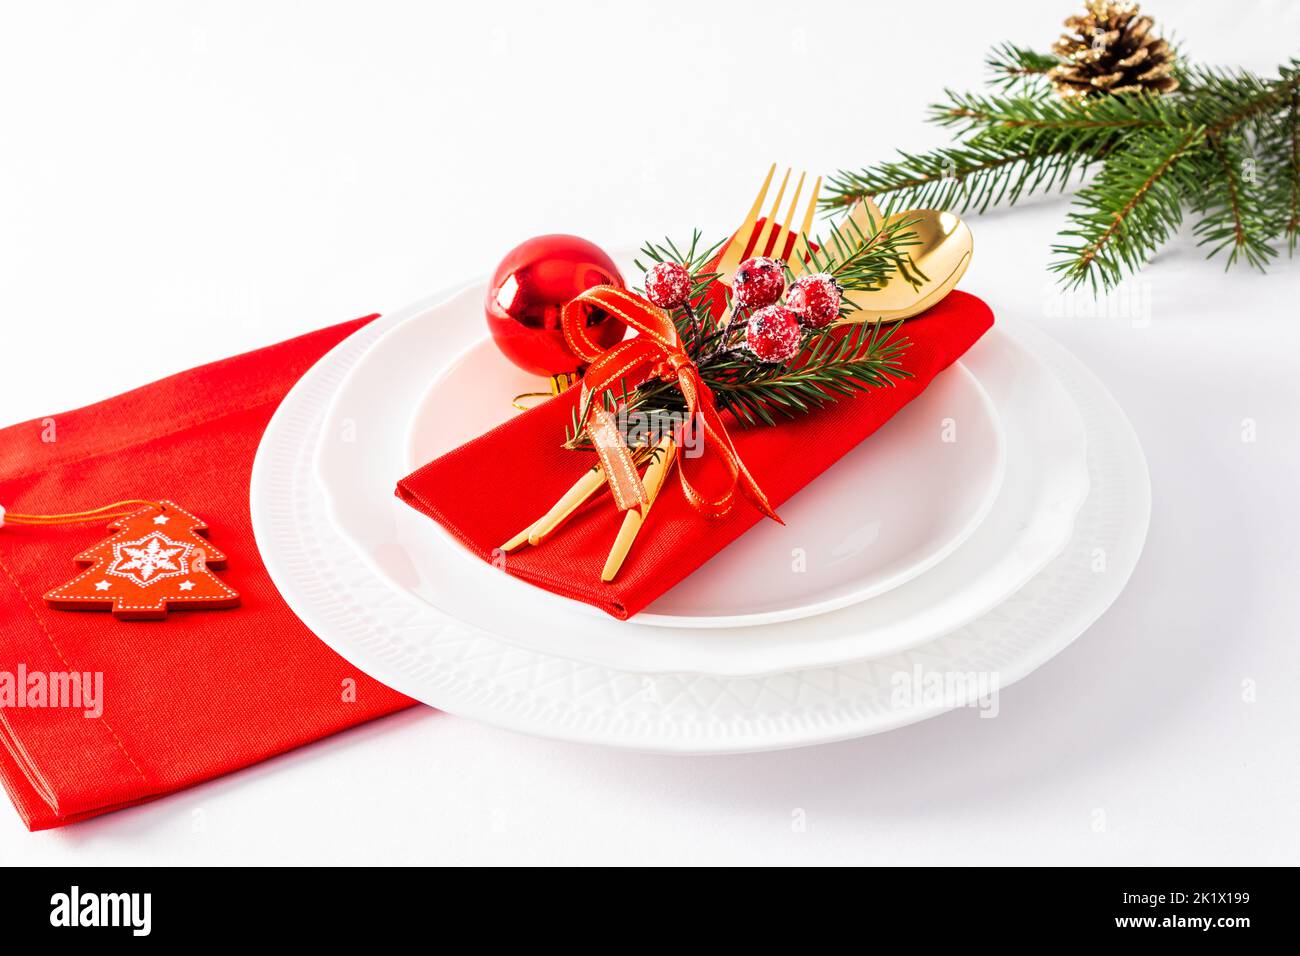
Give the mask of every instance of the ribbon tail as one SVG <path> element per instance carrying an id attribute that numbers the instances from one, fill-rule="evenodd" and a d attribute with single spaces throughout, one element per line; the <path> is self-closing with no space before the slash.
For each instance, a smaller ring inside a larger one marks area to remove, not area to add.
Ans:
<path id="1" fill-rule="evenodd" d="M 647 508 L 649 504 L 649 499 L 631 453 L 627 446 L 612 414 L 603 407 L 594 407 L 591 412 L 588 423 L 588 430 L 602 465 L 616 505 L 619 511 L 626 511 L 633 507 Z"/>
<path id="2" fill-rule="evenodd" d="M 757 483 L 749 473 L 741 460 L 737 456 L 739 483 L 744 493 L 759 510 L 767 517 L 784 526 L 785 522 L 779 516 L 772 507 L 765 494 Z"/>
<path id="3" fill-rule="evenodd" d="M 688 404 L 694 413 L 698 414 L 704 427 L 706 439 L 716 442 L 732 473 L 734 483 L 739 486 L 743 494 L 767 517 L 784 526 L 784 521 L 778 516 L 759 485 L 748 471 L 743 461 L 735 449 L 731 437 L 706 388 L 694 375 L 682 375 L 679 381 Z M 732 503 L 728 500 L 723 511 L 729 510 Z"/>

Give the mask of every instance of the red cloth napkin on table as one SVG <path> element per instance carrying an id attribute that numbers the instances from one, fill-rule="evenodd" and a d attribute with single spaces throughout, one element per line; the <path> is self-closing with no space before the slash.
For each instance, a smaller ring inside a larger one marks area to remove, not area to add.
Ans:
<path id="1" fill-rule="evenodd" d="M 241 606 L 232 610 L 173 611 L 163 621 L 123 622 L 106 612 L 72 612 L 47 609 L 41 595 L 75 575 L 74 555 L 108 536 L 104 522 L 50 527 L 9 525 L 0 530 L 0 672 L 103 674 L 102 717 L 86 717 L 82 709 L 0 706 L 0 777 L 26 825 L 33 830 L 54 827 L 139 803 L 224 774 L 411 704 L 409 700 L 360 673 L 311 634 L 280 597 L 261 562 L 251 527 L 248 498 L 251 467 L 263 431 L 284 394 L 324 353 L 370 320 L 361 319 L 191 370 L 92 406 L 0 430 L 0 502 L 13 512 L 64 514 L 131 498 L 171 498 L 206 521 L 211 539 L 229 558 L 218 576 L 242 594 Z M 355 700 L 346 700 L 343 681 L 355 680 Z"/>
<path id="2" fill-rule="evenodd" d="M 398 483 L 397 496 L 442 525 L 474 553 L 490 561 L 496 548 L 546 511 L 595 460 L 560 448 L 580 390 L 572 389 L 433 461 Z M 597 606 L 622 620 L 640 611 L 764 517 L 743 497 L 725 518 L 706 519 L 688 505 L 673 474 L 663 488 L 616 580 L 602 584 L 600 573 L 623 518 L 606 495 L 598 495 L 540 547 L 524 547 L 504 557 L 505 571 L 547 590 Z M 773 427 L 744 428 L 727 421 L 737 452 L 774 507 L 784 502 L 890 418 L 963 353 L 993 324 L 993 314 L 979 298 L 955 290 L 935 308 L 906 324 L 902 333 L 912 342 L 901 362 L 914 376 L 888 388 L 870 390 Z"/>

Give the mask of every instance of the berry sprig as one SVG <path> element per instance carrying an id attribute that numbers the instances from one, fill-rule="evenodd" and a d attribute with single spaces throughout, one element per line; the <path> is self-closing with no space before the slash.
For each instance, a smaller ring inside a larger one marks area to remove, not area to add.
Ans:
<path id="1" fill-rule="evenodd" d="M 803 329 L 823 329 L 839 316 L 843 290 L 830 273 L 822 272 L 800 277 L 790 286 L 784 306 L 778 304 L 785 290 L 785 264 L 767 257 L 753 257 L 741 263 L 733 276 L 732 299 L 734 306 L 749 312 L 745 344 L 760 361 L 770 363 L 789 363 L 799 353 L 803 344 Z"/>
<path id="2" fill-rule="evenodd" d="M 698 231 L 681 247 L 670 240 L 646 244 L 641 251 L 650 264 L 635 263 L 644 272 L 644 296 L 670 314 L 684 347 L 722 411 L 730 411 L 742 425 L 776 424 L 778 416 L 793 417 L 868 388 L 884 387 L 911 375 L 901 364 L 910 341 L 898 334 L 900 323 L 887 327 L 862 322 L 849 328 L 836 320 L 854 308 L 842 298 L 845 291 L 867 291 L 880 287 L 892 274 L 914 281 L 905 249 L 915 241 L 904 225 L 886 231 L 881 223 L 870 235 L 852 228 L 832 228 L 830 237 L 820 246 L 836 251 L 835 259 L 810 251 L 810 266 L 818 270 L 786 285 L 786 267 L 778 260 L 757 256 L 739 264 L 729 293 L 709 268 L 723 242 L 704 248 Z M 612 411 L 621 405 L 654 421 L 665 415 L 669 421 L 685 409 L 675 382 L 651 382 L 590 397 Z M 576 416 L 566 436 L 565 448 L 590 448 L 589 438 Z M 730 311 L 731 321 L 723 325 L 714 317 Z"/>

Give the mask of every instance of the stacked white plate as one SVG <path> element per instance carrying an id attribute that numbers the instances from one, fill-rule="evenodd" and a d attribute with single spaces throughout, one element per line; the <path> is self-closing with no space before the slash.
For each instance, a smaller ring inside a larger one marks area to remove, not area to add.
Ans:
<path id="1" fill-rule="evenodd" d="M 364 328 L 324 357 L 286 397 L 265 435 L 253 471 L 251 506 L 258 547 L 281 594 L 318 636 L 357 667 L 407 695 L 450 712 L 545 736 L 664 752 L 733 752 L 804 745 L 883 731 L 967 704 L 1028 674 L 1080 635 L 1118 597 L 1143 547 L 1151 504 L 1146 467 L 1135 434 L 1111 396 L 1078 361 L 1036 329 L 1000 314 L 993 330 L 890 422 L 781 508 L 786 526 L 763 522 L 629 622 L 526 585 L 479 560 L 393 494 L 398 478 L 512 415 L 509 396 L 537 388 L 537 382 L 511 366 L 485 336 L 482 283 L 427 300 Z"/>

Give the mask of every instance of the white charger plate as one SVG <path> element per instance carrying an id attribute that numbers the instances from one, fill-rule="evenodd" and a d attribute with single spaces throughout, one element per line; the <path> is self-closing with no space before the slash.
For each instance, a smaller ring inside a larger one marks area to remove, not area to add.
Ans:
<path id="1" fill-rule="evenodd" d="M 429 355 L 460 334 L 474 338 L 473 320 L 430 322 L 429 315 L 447 319 L 454 311 L 420 305 L 395 318 L 393 326 L 350 371 L 331 404 L 316 464 L 338 530 L 384 578 L 445 612 L 523 646 L 627 670 L 648 673 L 682 671 L 735 676 L 825 665 L 898 651 L 952 630 L 988 611 L 1042 568 L 1068 541 L 1075 513 L 1088 492 L 1083 424 L 1068 394 L 1050 373 L 1010 337 L 996 328 L 966 357 L 994 393 L 998 416 L 1006 418 L 1010 463 L 994 509 L 965 544 L 922 575 L 868 601 L 781 627 L 749 626 L 706 634 L 646 626 L 643 615 L 623 623 L 504 575 L 469 554 L 433 522 L 391 496 L 395 477 L 494 424 L 464 422 L 464 409 L 499 405 L 499 396 L 533 386 L 533 380 L 502 362 L 484 362 L 481 374 L 462 356 L 450 362 L 456 388 L 428 388 Z M 917 495 L 916 462 L 889 441 L 891 422 L 782 509 L 786 515 L 832 480 L 851 498 L 861 474 L 851 464 L 862 456 L 901 461 L 903 486 L 890 485 L 892 496 Z M 773 579 L 793 578 L 786 528 L 758 526 L 686 582 L 713 573 L 711 567 L 739 550 L 741 567 L 754 566 L 767 554 Z M 924 434 L 938 438 L 945 402 L 921 404 L 938 382 L 899 416 L 918 409 Z M 401 415 L 388 410 L 413 403 L 426 391 L 409 436 L 404 432 Z M 958 413 L 956 444 L 984 438 Z M 819 572 L 818 562 L 835 554 L 808 548 L 809 577 Z M 472 302 L 471 292 L 451 298 Z M 485 347 L 475 340 L 470 355 Z"/>
<path id="2" fill-rule="evenodd" d="M 1063 383 L 1084 418 L 1092 492 L 1081 509 L 1067 548 L 1027 584 L 989 613 L 948 634 L 910 650 L 848 664 L 737 678 L 677 673 L 648 676 L 524 648 L 439 611 L 377 574 L 333 529 L 312 470 L 324 410 L 351 366 L 397 318 L 377 321 L 342 343 L 302 378 L 277 409 L 259 448 L 250 486 L 250 508 L 259 549 L 276 586 L 297 615 L 326 643 L 370 676 L 432 706 L 515 730 L 549 737 L 659 752 L 712 753 L 764 750 L 826 742 L 888 730 L 969 703 L 962 693 L 901 701 L 897 692 L 899 674 L 990 673 L 1004 689 L 1052 657 L 1084 631 L 1119 596 L 1141 553 L 1150 513 L 1150 486 L 1140 446 L 1125 416 L 1100 383 L 1070 354 L 1035 329 L 1018 325 L 1015 338 Z"/>

